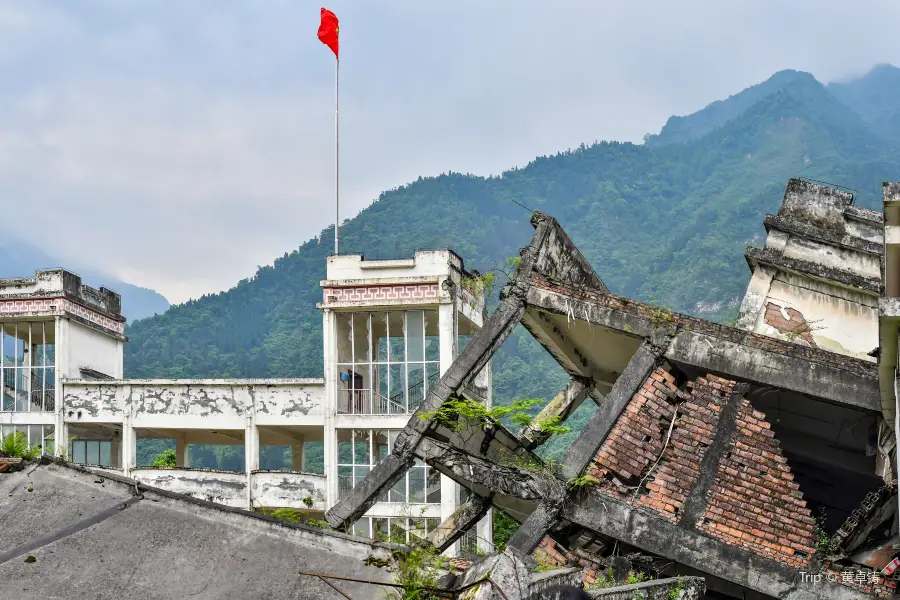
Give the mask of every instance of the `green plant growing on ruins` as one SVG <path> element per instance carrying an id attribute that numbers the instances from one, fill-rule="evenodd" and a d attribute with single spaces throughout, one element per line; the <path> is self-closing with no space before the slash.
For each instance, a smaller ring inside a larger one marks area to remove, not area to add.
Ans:
<path id="1" fill-rule="evenodd" d="M 821 318 L 816 320 L 808 321 L 788 331 L 782 332 L 783 337 L 789 341 L 794 342 L 799 338 L 806 334 L 811 334 L 812 332 L 822 330 L 826 326 L 816 325 L 821 322 Z"/>
<path id="2" fill-rule="evenodd" d="M 503 282 L 514 282 L 521 269 L 521 257 L 510 257 L 505 260 L 505 264 L 501 266 L 490 270 L 484 274 L 477 274 L 462 279 L 460 284 L 471 296 L 469 303 L 471 308 L 475 308 L 479 299 L 483 297 L 485 301 L 492 296 L 497 283 L 498 275 L 502 276 Z"/>
<path id="3" fill-rule="evenodd" d="M 588 590 L 592 590 L 607 589 L 616 585 L 613 569 L 609 568 L 604 572 L 598 572 L 597 576 L 594 582 L 590 583 L 587 587 Z"/>
<path id="4" fill-rule="evenodd" d="M 157 454 L 151 466 L 156 467 L 177 467 L 177 459 L 176 450 L 172 449 L 169 449 Z"/>
<path id="5" fill-rule="evenodd" d="M 399 526 L 390 528 L 383 540 L 401 547 L 392 552 L 394 563 L 392 569 L 395 575 L 395 581 L 400 587 L 400 599 L 405 600 L 436 600 L 440 597 L 437 586 L 441 571 L 447 567 L 447 560 L 439 554 L 433 546 L 416 536 L 409 536 L 411 542 L 407 544 L 407 530 Z M 386 592 L 384 598 L 396 598 L 392 592 Z"/>
<path id="6" fill-rule="evenodd" d="M 34 459 L 40 454 L 40 448 L 37 446 L 29 446 L 27 437 L 22 431 L 16 431 L 3 437 L 0 441 L 0 452 L 11 458 Z"/>
<path id="7" fill-rule="evenodd" d="M 528 411 L 534 407 L 543 403 L 543 399 L 527 399 L 517 400 L 506 406 L 500 405 L 489 407 L 480 402 L 465 398 L 451 398 L 435 411 L 422 414 L 420 418 L 427 421 L 433 421 L 439 425 L 455 432 L 463 431 L 471 426 L 490 424 L 506 419 L 520 428 L 530 426 L 540 432 L 551 435 L 566 433 L 571 429 L 567 426 L 561 425 L 559 416 L 555 416 L 544 419 L 536 420 Z"/>
<path id="8" fill-rule="evenodd" d="M 819 513 L 815 517 L 814 529 L 813 532 L 816 539 L 816 543 L 817 553 L 824 557 L 829 557 L 837 554 L 841 551 L 840 541 L 836 536 L 832 536 L 827 533 L 826 525 L 827 519 L 824 509 L 820 509 Z"/>
<path id="9" fill-rule="evenodd" d="M 327 521 L 311 518 L 305 512 L 291 508 L 281 508 L 273 509 L 264 507 L 257 509 L 257 511 L 268 516 L 278 519 L 301 524 L 312 527 L 331 530 L 332 529 L 330 525 Z"/>
<path id="10" fill-rule="evenodd" d="M 311 508 L 313 504 L 313 500 L 311 496 L 305 496 L 302 501 L 307 508 Z"/>
<path id="11" fill-rule="evenodd" d="M 566 483 L 567 489 L 578 489 L 599 484 L 600 480 L 589 474 L 586 474 L 571 478 Z"/>
<path id="12" fill-rule="evenodd" d="M 519 527 L 519 523 L 514 520 L 501 510 L 495 507 L 492 512 L 494 517 L 492 519 L 493 523 L 494 545 L 497 550 L 502 552 L 505 548 L 506 544 Z"/>
<path id="13" fill-rule="evenodd" d="M 667 594 L 667 600 L 679 600 L 684 589 L 684 583 L 682 577 L 679 575 L 677 578 L 676 584 L 670 588 Z"/>
<path id="14" fill-rule="evenodd" d="M 559 566 L 553 562 L 545 555 L 543 553 L 534 556 L 537 566 L 535 569 L 536 572 L 544 572 L 552 570 L 559 568 Z"/>
<path id="15" fill-rule="evenodd" d="M 640 583 L 654 579 L 645 573 L 638 571 L 630 571 L 626 579 L 625 584 L 630 585 Z"/>

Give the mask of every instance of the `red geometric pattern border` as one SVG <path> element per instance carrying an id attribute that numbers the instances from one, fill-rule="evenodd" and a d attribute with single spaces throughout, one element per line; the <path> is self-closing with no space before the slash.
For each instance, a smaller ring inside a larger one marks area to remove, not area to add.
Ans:
<path id="1" fill-rule="evenodd" d="M 339 302 L 407 299 L 438 298 L 438 283 L 427 283 L 426 284 L 394 285 L 351 287 L 327 287 L 323 289 L 323 298 L 324 302 L 334 301 Z"/>
<path id="2" fill-rule="evenodd" d="M 58 297 L 56 298 L 20 299 L 0 300 L 0 316 L 48 316 L 64 312 L 77 316 L 99 326 L 119 334 L 124 334 L 124 324 L 64 298 Z"/>

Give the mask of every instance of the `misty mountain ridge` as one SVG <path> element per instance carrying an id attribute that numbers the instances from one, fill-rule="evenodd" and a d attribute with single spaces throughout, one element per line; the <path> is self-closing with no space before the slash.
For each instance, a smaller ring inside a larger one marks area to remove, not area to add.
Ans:
<path id="1" fill-rule="evenodd" d="M 36 270 L 62 268 L 72 271 L 81 276 L 84 283 L 93 287 L 106 287 L 120 293 L 122 300 L 122 312 L 130 322 L 165 312 L 171 306 L 164 296 L 153 290 L 124 282 L 95 268 L 76 266 L 71 263 L 51 257 L 42 250 L 20 239 L 5 238 L 0 244 L 0 278 L 23 277 L 32 277 Z"/>

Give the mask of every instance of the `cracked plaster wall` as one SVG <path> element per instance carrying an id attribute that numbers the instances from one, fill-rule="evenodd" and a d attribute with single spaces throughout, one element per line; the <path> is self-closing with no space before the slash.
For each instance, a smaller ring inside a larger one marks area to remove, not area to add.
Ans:
<path id="1" fill-rule="evenodd" d="M 772 280 L 751 330 L 755 332 L 804 344 L 804 336 L 785 335 L 783 331 L 766 321 L 766 305 L 773 304 L 789 316 L 784 320 L 791 321 L 792 310 L 800 313 L 815 346 L 833 352 L 869 361 L 876 360 L 867 354 L 878 346 L 878 309 L 877 298 L 831 286 L 802 277 L 779 272 Z"/>
<path id="2" fill-rule="evenodd" d="M 184 494 L 212 502 L 234 507 L 246 507 L 246 496 L 247 476 L 242 473 L 233 473 L 214 471 L 178 469 L 153 469 L 139 468 L 132 471 L 131 476 L 136 480 L 149 486 L 163 489 L 171 492 Z"/>
<path id="3" fill-rule="evenodd" d="M 241 417 L 255 415 L 258 420 L 282 420 L 288 425 L 293 417 L 318 417 L 324 415 L 324 385 L 315 383 L 292 383 L 248 382 L 223 380 L 219 382 L 180 383 L 176 382 L 160 383 L 125 381 L 87 383 L 68 381 L 63 383 L 63 396 L 67 420 L 76 421 L 85 418 L 95 421 L 109 420 L 118 421 L 126 414 L 210 417 L 223 416 Z"/>
<path id="4" fill-rule="evenodd" d="M 258 471 L 251 474 L 251 489 L 254 505 L 259 506 L 285 507 L 326 511 L 326 476 L 312 474 L 284 472 L 266 472 Z M 313 502 L 308 508 L 304 501 L 307 497 Z"/>

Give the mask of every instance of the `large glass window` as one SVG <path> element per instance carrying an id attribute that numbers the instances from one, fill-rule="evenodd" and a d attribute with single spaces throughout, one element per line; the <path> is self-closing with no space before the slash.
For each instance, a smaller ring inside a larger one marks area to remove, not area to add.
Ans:
<path id="1" fill-rule="evenodd" d="M 339 498 L 344 499 L 357 484 L 364 479 L 367 473 L 390 454 L 400 430 L 367 430 L 337 429 L 338 447 L 338 466 Z M 400 481 L 378 500 L 382 502 L 419 504 L 430 503 L 440 503 L 440 475 L 438 471 L 417 459 L 414 465 Z"/>
<path id="2" fill-rule="evenodd" d="M 439 378 L 440 349 L 437 310 L 432 310 L 353 313 L 337 313 L 338 412 L 344 414 L 405 414 L 415 411 L 424 400 L 429 389 Z"/>
<path id="3" fill-rule="evenodd" d="M 55 427 L 52 425 L 0 425 L 0 439 L 10 435 L 16 435 L 25 440 L 29 447 L 40 447 L 41 453 L 52 455 L 54 452 L 54 445 Z"/>
<path id="4" fill-rule="evenodd" d="M 2 385 L 0 396 L 0 410 L 20 412 L 41 411 L 53 411 L 55 407 L 55 353 L 54 322 L 50 321 L 0 323 L 0 381 Z"/>
<path id="5" fill-rule="evenodd" d="M 95 466 L 108 467 L 113 466 L 111 447 L 111 441 L 107 440 L 72 440 L 69 444 L 69 457 L 73 463 Z"/>

